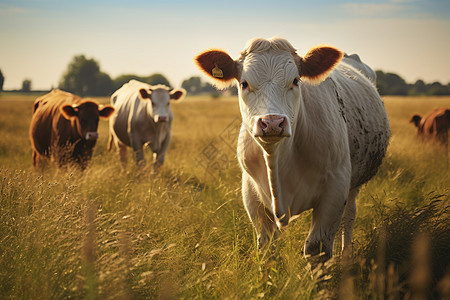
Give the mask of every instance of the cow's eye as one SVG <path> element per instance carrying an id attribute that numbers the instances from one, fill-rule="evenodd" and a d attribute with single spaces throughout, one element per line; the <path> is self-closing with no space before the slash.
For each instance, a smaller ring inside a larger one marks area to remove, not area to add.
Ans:
<path id="1" fill-rule="evenodd" d="M 245 89 L 249 87 L 247 86 L 249 86 L 247 81 L 243 81 L 241 84 L 242 89 Z"/>
<path id="2" fill-rule="evenodd" d="M 293 81 L 293 86 L 298 86 L 299 84 L 299 78 L 295 78 Z"/>

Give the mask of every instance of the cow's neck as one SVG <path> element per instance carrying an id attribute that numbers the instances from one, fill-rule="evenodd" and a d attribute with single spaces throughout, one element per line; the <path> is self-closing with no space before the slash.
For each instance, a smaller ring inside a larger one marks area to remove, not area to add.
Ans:
<path id="1" fill-rule="evenodd" d="M 281 170 L 283 167 L 283 161 L 287 159 L 289 161 L 290 150 L 292 146 L 291 140 L 287 139 L 282 141 L 278 144 L 272 147 L 271 147 L 270 151 L 264 151 L 264 157 L 267 170 L 269 184 L 271 196 L 273 213 L 277 220 L 280 218 L 287 224 L 288 219 L 290 218 L 290 214 L 288 204 L 283 199 L 281 184 Z"/>

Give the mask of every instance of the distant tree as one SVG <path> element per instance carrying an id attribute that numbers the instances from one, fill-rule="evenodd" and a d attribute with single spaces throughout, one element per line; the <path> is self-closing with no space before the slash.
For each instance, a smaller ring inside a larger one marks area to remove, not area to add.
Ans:
<path id="1" fill-rule="evenodd" d="M 0 91 L 4 90 L 3 89 L 4 82 L 5 78 L 0 69 Z"/>
<path id="2" fill-rule="evenodd" d="M 113 82 L 109 75 L 103 72 L 101 72 L 96 74 L 95 79 L 95 84 L 93 88 L 92 95 L 95 96 L 108 96 L 112 94 L 114 90 L 113 87 Z"/>
<path id="3" fill-rule="evenodd" d="M 427 85 L 428 91 L 428 95 L 438 96 L 443 95 L 448 95 L 450 91 L 449 91 L 447 86 L 443 86 L 440 82 L 434 82 L 431 84 Z"/>
<path id="4" fill-rule="evenodd" d="M 443 85 L 439 82 L 434 82 L 430 84 L 426 84 L 423 80 L 418 80 L 413 84 L 407 84 L 399 75 L 392 73 L 385 73 L 381 70 L 377 70 L 376 73 L 377 78 L 376 85 L 378 90 L 381 95 L 413 95 L 411 96 L 420 95 L 450 95 L 450 83 Z"/>
<path id="5" fill-rule="evenodd" d="M 116 90 L 118 89 L 123 85 L 131 80 L 133 80 L 144 81 L 142 77 L 136 75 L 130 74 L 123 74 L 125 75 L 121 75 L 113 79 L 113 89 Z"/>
<path id="6" fill-rule="evenodd" d="M 113 87 L 111 78 L 106 74 L 101 72 L 98 62 L 93 59 L 88 59 L 83 55 L 78 55 L 73 58 L 62 78 L 59 84 L 59 88 L 76 94 L 82 96 L 106 96 L 111 94 Z"/>
<path id="7" fill-rule="evenodd" d="M 206 93 L 217 93 L 218 91 L 213 85 L 208 82 L 206 82 L 202 84 L 201 92 Z"/>
<path id="8" fill-rule="evenodd" d="M 185 89 L 187 92 L 188 93 L 193 94 L 200 93 L 202 88 L 202 85 L 201 78 L 197 76 L 193 76 L 183 81 L 181 87 Z"/>
<path id="9" fill-rule="evenodd" d="M 144 78 L 144 81 L 151 85 L 163 84 L 169 87 L 172 87 L 170 83 L 166 78 L 166 77 L 159 73 L 156 73 Z"/>
<path id="10" fill-rule="evenodd" d="M 22 83 L 22 87 L 21 91 L 24 92 L 29 92 L 31 91 L 32 83 L 30 79 L 24 79 Z"/>
<path id="11" fill-rule="evenodd" d="M 202 82 L 201 78 L 197 76 L 194 76 L 187 79 L 182 82 L 182 88 L 186 89 L 187 92 L 193 95 L 203 93 L 208 93 L 213 94 L 218 96 L 221 94 L 220 93 L 214 86 L 207 82 Z"/>
<path id="12" fill-rule="evenodd" d="M 404 79 L 396 74 L 392 73 L 385 73 L 382 71 L 377 70 L 376 73 L 377 78 L 376 81 L 376 85 L 381 95 L 407 95 L 409 89 L 407 84 Z"/>
<path id="13" fill-rule="evenodd" d="M 411 87 L 408 93 L 410 95 L 426 95 L 428 90 L 426 85 L 424 81 L 422 80 L 417 80 Z"/>

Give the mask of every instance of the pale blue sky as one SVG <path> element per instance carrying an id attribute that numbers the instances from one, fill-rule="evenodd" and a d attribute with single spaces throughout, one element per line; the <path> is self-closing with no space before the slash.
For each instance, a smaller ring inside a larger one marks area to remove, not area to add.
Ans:
<path id="1" fill-rule="evenodd" d="M 148 75 L 159 72 L 165 75 L 174 87 L 181 85 L 182 80 L 192 76 L 202 76 L 193 63 L 193 56 L 207 48 L 223 48 L 235 59 L 250 38 L 280 36 L 287 38 L 302 55 L 312 46 L 325 43 L 333 45 L 349 53 L 357 52 L 364 61 L 375 69 L 397 73 L 410 83 L 417 80 L 450 82 L 450 0 L 433 0 L 335 1 L 329 0 L 299 1 L 245 1 L 177 0 L 155 1 L 131 0 L 124 1 L 108 0 L 0 0 L 0 69 L 6 78 L 4 89 L 20 89 L 23 79 L 31 79 L 34 89 L 48 89 L 57 85 L 68 64 L 75 55 L 83 54 L 98 61 L 102 70 L 112 77 L 127 73 Z"/>

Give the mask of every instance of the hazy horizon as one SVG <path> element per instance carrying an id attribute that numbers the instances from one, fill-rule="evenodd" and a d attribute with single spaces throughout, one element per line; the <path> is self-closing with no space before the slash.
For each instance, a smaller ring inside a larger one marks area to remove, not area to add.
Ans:
<path id="1" fill-rule="evenodd" d="M 114 78 L 123 74 L 133 74 L 145 76 L 160 72 L 176 87 L 180 86 L 183 80 L 193 76 L 199 76 L 206 80 L 192 61 L 196 54 L 208 48 L 221 48 L 228 52 L 233 58 L 237 58 L 247 41 L 255 37 L 281 36 L 289 40 L 302 56 L 312 46 L 319 44 L 329 44 L 349 53 L 358 53 L 363 60 L 374 69 L 396 73 L 411 84 L 420 78 L 428 83 L 436 81 L 446 84 L 450 82 L 450 5 L 449 1 L 433 0 L 340 1 L 320 0 L 313 3 L 305 1 L 249 1 L 241 3 L 235 0 L 223 2 L 201 0 L 189 1 L 173 0 L 162 2 L 138 0 L 123 1 L 11 0 L 0 0 L 0 69 L 5 77 L 4 90 L 20 89 L 24 79 L 31 79 L 33 89 L 49 89 L 57 86 L 61 77 L 74 56 L 82 54 L 97 61 L 102 71 Z"/>

